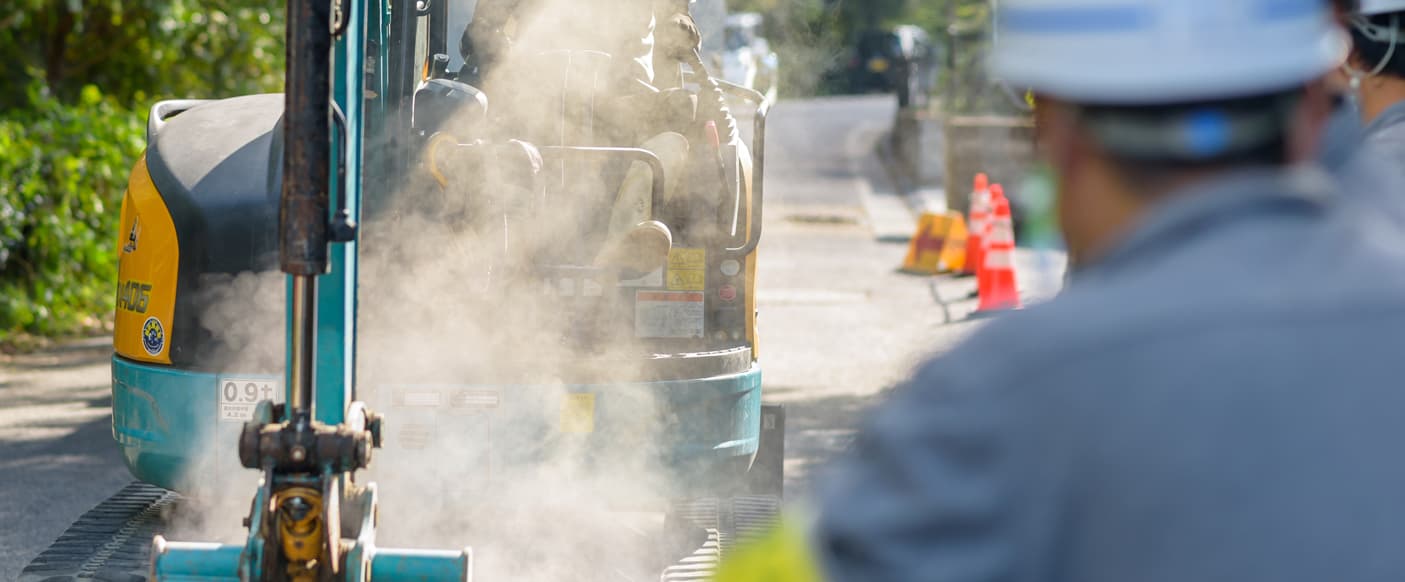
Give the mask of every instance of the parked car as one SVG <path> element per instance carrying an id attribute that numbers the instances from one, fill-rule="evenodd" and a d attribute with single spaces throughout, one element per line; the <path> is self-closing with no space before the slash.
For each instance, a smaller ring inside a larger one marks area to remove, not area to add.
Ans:
<path id="1" fill-rule="evenodd" d="M 856 92 L 896 92 L 902 107 L 919 107 L 925 105 L 936 80 L 938 62 L 936 48 L 925 30 L 916 26 L 904 25 L 888 30 L 875 30 L 861 34 L 855 45 L 848 69 L 851 89 Z"/>

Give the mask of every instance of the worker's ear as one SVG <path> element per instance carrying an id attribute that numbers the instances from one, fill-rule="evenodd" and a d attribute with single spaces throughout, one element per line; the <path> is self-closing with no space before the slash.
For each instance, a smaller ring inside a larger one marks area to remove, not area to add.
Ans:
<path id="1" fill-rule="evenodd" d="M 1358 53 L 1354 46 L 1347 53 L 1343 64 L 1353 70 L 1358 71 L 1369 71 L 1374 65 L 1368 64 Z"/>
<path id="2" fill-rule="evenodd" d="M 1316 159 L 1323 131 L 1332 112 L 1331 92 L 1325 79 L 1311 82 L 1305 87 L 1300 100 L 1289 114 L 1286 158 L 1291 163 L 1300 163 Z"/>
<path id="3" fill-rule="evenodd" d="M 1057 174 L 1066 177 L 1075 170 L 1077 156 L 1086 146 L 1077 125 L 1075 108 L 1058 100 L 1036 95 L 1034 111 L 1037 155 Z"/>

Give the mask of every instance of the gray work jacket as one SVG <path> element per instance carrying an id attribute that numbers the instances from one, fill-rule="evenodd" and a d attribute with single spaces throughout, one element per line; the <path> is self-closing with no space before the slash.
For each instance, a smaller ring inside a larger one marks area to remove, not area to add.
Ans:
<path id="1" fill-rule="evenodd" d="M 1345 188 L 1345 197 L 1351 210 L 1357 213 L 1351 218 L 1373 220 L 1385 219 L 1405 232 L 1405 100 L 1387 108 L 1362 130 L 1360 142 L 1351 153 L 1350 160 L 1335 169 Z"/>
<path id="2" fill-rule="evenodd" d="M 819 511 L 812 540 L 831 581 L 1250 582 L 1405 581 L 1405 258 L 1397 239 L 1331 218 L 1332 187 L 1320 173 L 1294 173 L 1246 173 L 1199 187 L 1168 200 L 1104 259 L 1088 266 L 1075 286 L 1046 304 L 1002 316 L 955 349 L 925 365 L 870 416 L 851 450 L 817 481 Z"/>
<path id="3" fill-rule="evenodd" d="M 1393 152 L 1395 158 L 1405 163 L 1405 100 L 1394 104 L 1384 110 L 1363 129 L 1363 140 L 1367 147 L 1377 148 Z"/>

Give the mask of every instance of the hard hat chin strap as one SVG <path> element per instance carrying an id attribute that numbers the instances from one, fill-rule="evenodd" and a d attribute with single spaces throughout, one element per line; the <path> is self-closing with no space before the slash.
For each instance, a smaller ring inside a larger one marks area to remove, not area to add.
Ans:
<path id="1" fill-rule="evenodd" d="M 1400 35 L 1399 24 L 1399 13 L 1391 15 L 1388 30 L 1372 23 L 1363 16 L 1354 16 L 1351 23 L 1355 29 L 1368 39 L 1375 42 L 1387 43 L 1387 51 L 1377 64 L 1368 72 L 1361 71 L 1352 66 L 1349 61 L 1343 64 L 1343 70 L 1349 75 L 1352 91 L 1359 91 L 1362 78 L 1379 75 L 1388 66 L 1396 51 Z"/>

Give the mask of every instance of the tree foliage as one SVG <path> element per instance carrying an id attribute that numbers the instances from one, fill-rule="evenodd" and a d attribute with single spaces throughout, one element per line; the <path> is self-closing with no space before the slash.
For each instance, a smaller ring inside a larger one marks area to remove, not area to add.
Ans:
<path id="1" fill-rule="evenodd" d="M 143 135 L 141 120 L 123 110 L 92 86 L 82 88 L 77 103 L 65 104 L 43 94 L 38 85 L 32 85 L 26 109 L 8 110 L 0 119 L 0 323 L 0 335 L 16 331 L 54 335 L 94 326 L 103 311 L 111 309 L 112 285 L 116 269 L 114 254 L 120 199 L 133 152 L 140 152 Z"/>
<path id="2" fill-rule="evenodd" d="M 115 284 L 118 215 L 129 172 L 143 148 L 147 107 L 156 100 L 177 97 L 222 97 L 280 89 L 283 64 L 283 3 L 270 0 L 9 0 L 0 12 L 0 345 L 16 334 L 62 335 L 96 327 L 111 314 Z"/>
<path id="3" fill-rule="evenodd" d="M 9 0 L 15 8 L 0 17 L 0 71 L 0 109 L 27 106 L 26 88 L 39 79 L 60 101 L 74 102 L 84 87 L 92 84 L 120 102 L 138 106 L 153 98 L 227 96 L 275 89 L 281 85 L 283 2 L 265 0 Z"/>

